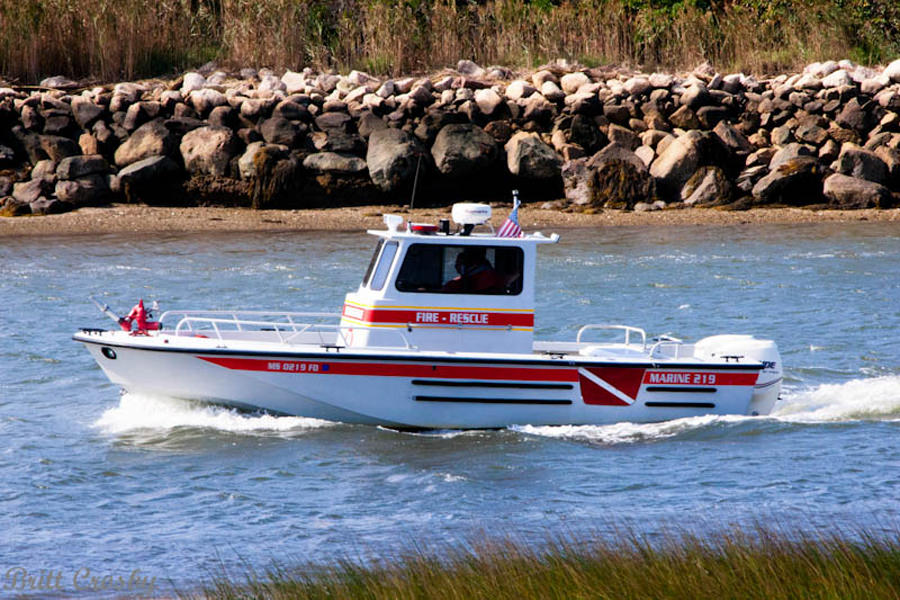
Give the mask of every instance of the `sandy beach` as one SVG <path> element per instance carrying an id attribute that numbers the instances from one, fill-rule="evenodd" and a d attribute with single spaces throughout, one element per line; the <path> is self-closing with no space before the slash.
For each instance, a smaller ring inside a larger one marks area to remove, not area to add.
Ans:
<path id="1" fill-rule="evenodd" d="M 355 231 L 383 227 L 382 214 L 391 212 L 401 214 L 414 221 L 435 222 L 441 218 L 449 218 L 450 208 L 425 208 L 411 210 L 394 206 L 366 206 L 308 210 L 273 210 L 259 211 L 241 208 L 205 207 L 168 207 L 115 204 L 106 207 L 86 208 L 65 214 L 34 217 L 0 218 L 0 237 L 113 233 L 257 231 Z M 603 211 L 595 214 L 569 213 L 524 206 L 520 211 L 520 223 L 527 230 L 555 227 L 563 228 L 578 227 L 735 225 L 743 224 L 878 221 L 900 222 L 900 209 L 881 210 L 873 209 L 848 211 L 834 210 L 812 210 L 796 208 L 764 208 L 737 212 L 708 209 L 673 210 L 648 212 Z M 509 207 L 495 207 L 493 222 L 497 225 L 506 217 Z"/>

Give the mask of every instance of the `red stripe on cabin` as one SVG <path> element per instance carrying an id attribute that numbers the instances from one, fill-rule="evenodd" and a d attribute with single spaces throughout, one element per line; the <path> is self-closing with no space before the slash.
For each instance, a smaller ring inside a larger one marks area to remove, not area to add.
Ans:
<path id="1" fill-rule="evenodd" d="M 488 311 L 457 309 L 420 309 L 416 310 L 379 308 L 375 309 L 368 309 L 355 306 L 344 305 L 343 315 L 362 322 L 377 324 L 377 323 L 438 325 L 457 326 L 457 325 L 530 327 L 534 327 L 534 314 L 529 313 L 493 312 Z"/>
<path id="2" fill-rule="evenodd" d="M 691 386 L 744 386 L 755 385 L 758 379 L 759 373 L 755 372 L 748 373 L 734 372 L 692 371 L 672 371 L 648 370 L 643 379 L 643 384 L 654 385 L 676 386 L 680 385 Z"/>

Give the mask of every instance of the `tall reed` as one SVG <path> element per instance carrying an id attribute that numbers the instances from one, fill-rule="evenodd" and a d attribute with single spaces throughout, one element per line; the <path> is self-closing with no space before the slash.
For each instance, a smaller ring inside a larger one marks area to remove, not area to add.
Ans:
<path id="1" fill-rule="evenodd" d="M 738 69 L 757 73 L 794 67 L 812 60 L 847 57 L 866 62 L 886 61 L 900 54 L 900 3 L 887 0 L 481 0 L 132 0 L 0 0 L 0 76 L 31 82 L 52 73 L 109 80 L 166 74 L 215 59 L 226 65 L 299 69 L 305 66 L 342 69 L 359 68 L 378 74 L 419 73 L 453 65 L 462 57 L 479 63 L 529 68 L 559 57 L 588 64 L 622 63 L 649 68 L 689 68 L 706 59 L 722 70 Z"/>
<path id="2" fill-rule="evenodd" d="M 674 536 L 655 543 L 631 533 L 611 542 L 581 543 L 564 537 L 537 548 L 509 541 L 479 543 L 468 549 L 455 548 L 436 553 L 415 551 L 391 560 L 366 565 L 353 561 L 339 561 L 334 566 L 308 566 L 294 570 L 278 568 L 261 577 L 251 574 L 244 579 L 221 574 L 209 583 L 201 596 L 213 600 L 237 598 L 280 599 L 330 598 L 365 598 L 369 599 L 422 598 L 459 599 L 482 598 L 519 600 L 557 598 L 663 598 L 696 600 L 810 598 L 838 600 L 900 598 L 900 537 L 877 538 L 866 534 L 813 536 L 793 535 L 771 529 L 759 528 L 703 537 L 690 535 Z"/>

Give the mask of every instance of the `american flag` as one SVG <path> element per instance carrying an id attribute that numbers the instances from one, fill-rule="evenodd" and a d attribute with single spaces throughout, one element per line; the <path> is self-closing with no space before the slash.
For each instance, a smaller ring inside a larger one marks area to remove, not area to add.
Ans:
<path id="1" fill-rule="evenodd" d="M 514 204 L 513 209 L 505 221 L 501 226 L 497 232 L 497 237 L 523 237 L 523 231 L 518 222 L 518 209 L 521 203 L 518 197 L 518 191 L 513 191 Z"/>

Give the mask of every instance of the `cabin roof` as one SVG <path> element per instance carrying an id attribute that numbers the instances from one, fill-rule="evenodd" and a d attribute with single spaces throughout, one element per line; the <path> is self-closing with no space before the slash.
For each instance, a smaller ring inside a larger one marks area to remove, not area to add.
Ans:
<path id="1" fill-rule="evenodd" d="M 452 234 L 448 235 L 443 233 L 427 234 L 417 233 L 404 230 L 393 231 L 389 230 L 367 230 L 368 234 L 388 240 L 411 240 L 417 243 L 449 244 L 460 245 L 483 245 L 487 243 L 494 245 L 517 245 L 558 243 L 559 235 L 554 233 L 548 237 L 539 232 L 528 234 L 522 237 L 515 238 L 507 237 L 499 237 L 492 233 L 486 233 L 476 232 L 469 235 Z"/>

